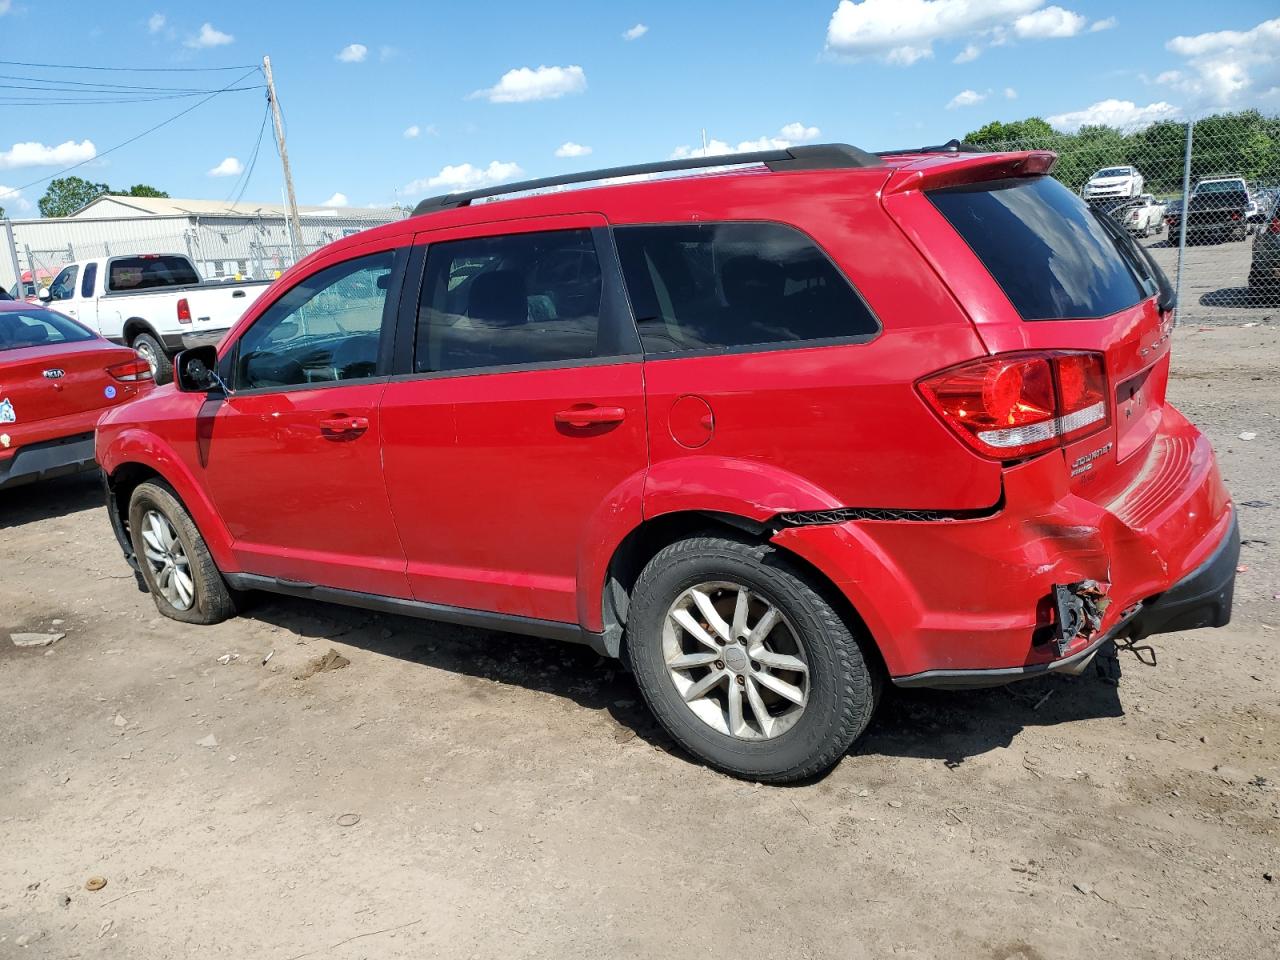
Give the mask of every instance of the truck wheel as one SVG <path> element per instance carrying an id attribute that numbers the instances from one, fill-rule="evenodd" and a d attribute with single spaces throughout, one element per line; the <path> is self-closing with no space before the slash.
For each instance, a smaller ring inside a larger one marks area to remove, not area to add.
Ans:
<path id="1" fill-rule="evenodd" d="M 634 589 L 627 629 L 627 655 L 644 698 L 665 730 L 695 757 L 730 775 L 767 782 L 791 782 L 820 774 L 836 764 L 869 723 L 879 695 L 880 675 L 865 643 L 806 576 L 774 547 L 714 537 L 702 537 L 677 542 L 659 552 L 643 570 Z"/>
<path id="2" fill-rule="evenodd" d="M 186 509 L 169 486 L 161 481 L 148 481 L 139 485 L 132 494 L 129 507 L 129 529 L 135 555 L 159 613 L 181 622 L 206 625 L 220 623 L 236 613 L 233 595 L 215 565 L 204 541 Z"/>
<path id="3" fill-rule="evenodd" d="M 160 384 L 169 382 L 172 378 L 173 371 L 170 359 L 158 341 L 148 333 L 141 333 L 135 337 L 131 344 L 132 348 L 148 363 L 151 368 L 155 382 Z"/>

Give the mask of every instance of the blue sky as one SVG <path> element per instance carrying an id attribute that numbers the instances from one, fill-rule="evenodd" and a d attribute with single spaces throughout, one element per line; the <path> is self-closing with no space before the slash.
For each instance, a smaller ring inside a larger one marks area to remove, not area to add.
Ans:
<path id="1" fill-rule="evenodd" d="M 703 127 L 717 152 L 779 142 L 843 141 L 874 149 L 945 140 L 992 120 L 1042 115 L 1066 130 L 1093 118 L 1128 124 L 1249 105 L 1280 113 L 1280 23 L 1274 1 L 1096 0 L 789 0 L 488 3 L 456 4 L 367 0 L 362 3 L 157 3 L 0 0 L 0 60 L 79 65 L 200 68 L 256 64 L 270 53 L 285 115 L 299 203 L 381 205 L 497 180 L 652 160 L 700 150 Z M 15 104 L 23 87 L 90 82 L 209 89 L 230 85 L 242 72 L 112 73 L 4 65 L 0 104 L 0 203 L 14 216 L 30 216 L 45 184 L 27 185 L 88 157 L 76 175 L 121 186 L 145 181 L 180 197 L 279 202 L 282 177 L 268 126 L 250 181 L 243 182 L 266 107 L 260 90 L 225 93 L 162 129 L 106 156 L 104 152 L 200 99 L 91 105 L 69 92 L 70 104 Z M 242 84 L 261 83 L 255 71 Z"/>

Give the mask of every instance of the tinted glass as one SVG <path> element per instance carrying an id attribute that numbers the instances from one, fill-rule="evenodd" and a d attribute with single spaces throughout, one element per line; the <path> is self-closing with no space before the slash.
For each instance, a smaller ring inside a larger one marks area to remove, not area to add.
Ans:
<path id="1" fill-rule="evenodd" d="M 16 298 L 8 291 L 0 288 L 0 300 L 13 300 Z M 17 291 L 17 284 L 13 289 L 16 294 Z"/>
<path id="2" fill-rule="evenodd" d="M 256 320 L 237 345 L 236 385 L 240 390 L 364 379 L 375 376 L 394 253 L 384 252 L 341 263 L 317 272 L 286 292 Z"/>
<path id="3" fill-rule="evenodd" d="M 1025 321 L 1101 317 L 1132 307 L 1152 293 L 1115 235 L 1109 232 L 1084 202 L 1050 176 L 1027 179 L 979 183 L 929 192 L 928 197 L 976 253 Z"/>
<path id="4" fill-rule="evenodd" d="M 1130 175 L 1132 169 L 1125 167 L 1119 167 L 1117 168 L 1107 168 L 1099 171 L 1095 176 L 1099 178 L 1110 178 Z"/>
<path id="5" fill-rule="evenodd" d="M 81 298 L 93 298 L 98 266 L 97 262 L 92 262 L 85 265 L 84 273 L 81 285 Z"/>
<path id="6" fill-rule="evenodd" d="M 13 311 L 0 311 L 0 351 L 50 344 L 78 342 L 94 339 L 94 335 L 85 328 L 65 317 L 52 311 L 34 308 L 29 310 Z"/>
<path id="7" fill-rule="evenodd" d="M 63 269 L 55 278 L 49 288 L 51 302 L 70 299 L 75 296 L 76 285 L 79 269 L 78 265 L 72 265 Z"/>
<path id="8" fill-rule="evenodd" d="M 614 231 L 626 284 L 646 354 L 860 337 L 876 334 L 879 324 L 848 281 L 811 239 L 793 228 L 773 223 L 726 223 L 622 227 Z"/>
<path id="9" fill-rule="evenodd" d="M 1246 193 L 1244 181 L 1238 180 L 1225 180 L 1201 183 L 1194 188 L 1193 196 L 1218 193 Z"/>
<path id="10" fill-rule="evenodd" d="M 429 246 L 415 342 L 415 371 L 432 372 L 595 358 L 603 354 L 599 335 L 602 294 L 602 271 L 590 230 L 586 229 L 531 233 L 443 242 Z"/>
<path id="11" fill-rule="evenodd" d="M 186 258 L 178 256 L 141 256 L 114 259 L 109 263 L 108 290 L 114 292 L 145 289 L 159 287 L 198 284 L 200 279 L 194 268 Z"/>

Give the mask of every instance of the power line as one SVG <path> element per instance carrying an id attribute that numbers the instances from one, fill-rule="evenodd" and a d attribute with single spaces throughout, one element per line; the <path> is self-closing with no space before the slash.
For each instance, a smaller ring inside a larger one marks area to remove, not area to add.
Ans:
<path id="1" fill-rule="evenodd" d="M 21 106 L 70 105 L 101 105 L 143 103 L 189 99 L 201 94 L 175 94 L 141 97 L 95 98 L 31 98 L 12 96 L 0 96 L 0 105 Z M 260 86 L 254 86 L 215 91 L 213 93 L 233 92 L 264 89 Z"/>
<path id="2" fill-rule="evenodd" d="M 101 88 L 112 90 L 168 93 L 173 92 L 209 92 L 212 88 L 205 90 L 189 87 L 162 87 L 146 85 L 123 84 L 95 81 L 78 81 L 61 78 L 47 78 L 0 74 L 0 80 L 9 80 L 22 81 L 39 84 L 60 84 L 73 87 L 84 87 Z"/>
<path id="3" fill-rule="evenodd" d="M 210 94 L 203 99 L 142 132 L 94 156 L 44 177 L 40 178 L 15 189 L 21 191 L 61 176 L 131 144 L 197 109 L 217 96 L 234 88 L 237 84 L 259 68 L 255 65 L 225 87 Z"/>
<path id="4" fill-rule="evenodd" d="M 246 192 L 255 168 L 267 122 L 270 115 L 270 103 L 264 109 L 263 116 L 254 146 L 250 155 L 249 162 L 246 168 L 228 196 L 228 204 L 230 208 L 239 204 Z M 230 198 L 234 196 L 234 200 Z"/>
<path id="5" fill-rule="evenodd" d="M 30 67 L 61 70 L 80 70 L 118 72 L 209 72 L 261 69 L 258 65 L 248 65 L 209 67 L 118 67 L 41 63 L 0 60 L 0 65 Z"/>

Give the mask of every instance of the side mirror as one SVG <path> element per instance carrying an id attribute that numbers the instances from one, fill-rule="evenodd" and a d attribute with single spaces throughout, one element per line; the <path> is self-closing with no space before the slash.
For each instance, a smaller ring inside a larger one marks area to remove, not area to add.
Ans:
<path id="1" fill-rule="evenodd" d="M 219 392 L 225 395 L 231 393 L 216 371 L 217 361 L 217 351 L 215 346 L 207 345 L 188 349 L 179 353 L 175 360 L 174 366 L 177 389 L 181 392 L 202 393 Z"/>
<path id="2" fill-rule="evenodd" d="M 52 294 L 50 289 L 45 287 L 39 287 L 37 290 L 37 296 L 40 301 L 50 301 L 52 298 Z"/>

